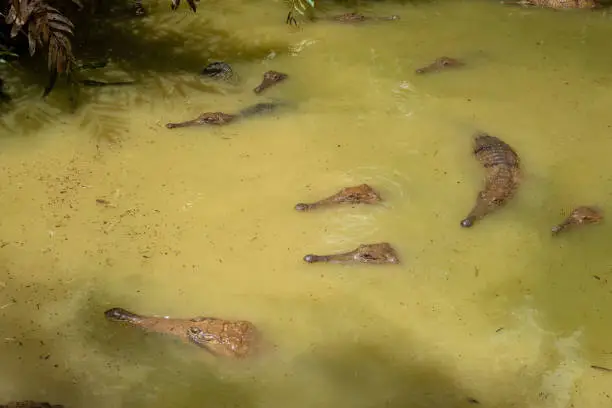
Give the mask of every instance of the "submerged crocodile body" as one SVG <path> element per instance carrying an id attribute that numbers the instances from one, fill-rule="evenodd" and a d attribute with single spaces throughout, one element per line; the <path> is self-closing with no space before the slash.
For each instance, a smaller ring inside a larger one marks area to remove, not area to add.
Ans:
<path id="1" fill-rule="evenodd" d="M 246 357 L 254 352 L 258 341 L 258 331 L 252 323 L 247 321 L 235 321 L 209 317 L 197 317 L 188 319 L 170 318 L 138 315 L 121 308 L 113 308 L 106 311 L 105 315 L 108 320 L 122 322 L 139 327 L 147 331 L 174 335 L 184 341 L 196 344 L 216 356 L 230 357 L 239 359 Z"/>
<path id="2" fill-rule="evenodd" d="M 320 20 L 337 22 L 344 23 L 355 23 L 369 21 L 390 21 L 399 20 L 401 16 L 395 15 L 378 17 L 374 16 L 367 16 L 354 12 L 320 18 L 316 17 L 312 19 L 315 21 Z"/>
<path id="3" fill-rule="evenodd" d="M 555 235 L 570 228 L 583 225 L 594 224 L 600 223 L 604 218 L 601 210 L 595 207 L 587 206 L 582 206 L 575 208 L 565 220 L 552 228 L 553 235 Z"/>
<path id="4" fill-rule="evenodd" d="M 288 74 L 276 71 L 268 71 L 264 73 L 263 78 L 261 82 L 258 86 L 253 89 L 254 93 L 259 94 L 265 90 L 289 78 Z"/>
<path id="5" fill-rule="evenodd" d="M 382 201 L 381 197 L 373 188 L 366 184 L 361 184 L 361 185 L 350 187 L 345 187 L 335 194 L 315 202 L 311 203 L 300 203 L 296 204 L 295 209 L 298 211 L 310 211 L 322 207 L 337 204 L 373 204 Z"/>
<path id="6" fill-rule="evenodd" d="M 207 112 L 200 114 L 197 118 L 183 122 L 167 123 L 166 128 L 171 129 L 182 127 L 188 127 L 208 125 L 214 125 L 221 126 L 236 122 L 238 119 L 242 119 L 261 114 L 269 113 L 286 104 L 278 102 L 272 102 L 268 103 L 259 103 L 248 107 L 235 114 L 229 114 L 221 112 Z"/>
<path id="7" fill-rule="evenodd" d="M 59 405 L 51 404 L 47 402 L 39 402 L 28 400 L 23 401 L 15 401 L 9 402 L 5 405 L 0 405 L 0 408 L 63 408 L 63 405 Z"/>
<path id="8" fill-rule="evenodd" d="M 517 5 L 526 6 L 532 6 L 546 8 L 550 8 L 559 10 L 564 9 L 592 9 L 599 8 L 601 5 L 597 1 L 593 0 L 522 0 L 508 1 L 509 0 L 502 2 L 505 4 Z"/>
<path id="9" fill-rule="evenodd" d="M 447 69 L 452 68 L 456 68 L 461 67 L 465 65 L 461 60 L 449 57 L 443 56 L 436 59 L 431 63 L 423 67 L 417 69 L 414 71 L 418 74 L 423 74 L 436 72 Z"/>
<path id="10" fill-rule="evenodd" d="M 322 255 L 309 254 L 304 257 L 304 261 L 310 263 L 320 262 L 346 264 L 366 263 L 367 264 L 400 264 L 399 258 L 395 250 L 389 243 L 383 242 L 384 243 L 364 244 L 351 251 L 336 254 Z"/>
<path id="11" fill-rule="evenodd" d="M 461 221 L 461 227 L 471 227 L 474 223 L 507 203 L 514 195 L 520 183 L 520 161 L 516 152 L 507 144 L 496 137 L 483 133 L 479 133 L 474 138 L 473 153 L 485 169 L 486 173 L 484 188 L 479 192 L 474 206 L 466 218 Z"/>

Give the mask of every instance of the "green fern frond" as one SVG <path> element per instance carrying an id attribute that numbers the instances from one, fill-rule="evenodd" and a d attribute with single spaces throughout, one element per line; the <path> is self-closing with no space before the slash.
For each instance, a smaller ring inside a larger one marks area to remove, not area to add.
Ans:
<path id="1" fill-rule="evenodd" d="M 286 23 L 290 25 L 293 24 L 297 26 L 298 24 L 295 13 L 305 17 L 307 11 L 309 11 L 315 8 L 315 0 L 285 0 L 290 10 L 287 16 Z"/>
<path id="2" fill-rule="evenodd" d="M 14 38 L 20 32 L 26 35 L 29 45 L 30 56 L 35 54 L 36 50 L 46 46 L 48 50 L 47 57 L 50 80 L 44 94 L 45 97 L 53 88 L 58 74 L 70 74 L 74 63 L 74 57 L 72 51 L 71 39 L 75 25 L 57 9 L 47 4 L 45 0 L 10 0 L 10 7 L 5 18 L 6 23 L 11 26 L 10 37 Z"/>
<path id="3" fill-rule="evenodd" d="M 291 10 L 296 12 L 302 15 L 305 15 L 305 12 L 310 8 L 314 8 L 315 6 L 315 0 L 286 0 Z"/>

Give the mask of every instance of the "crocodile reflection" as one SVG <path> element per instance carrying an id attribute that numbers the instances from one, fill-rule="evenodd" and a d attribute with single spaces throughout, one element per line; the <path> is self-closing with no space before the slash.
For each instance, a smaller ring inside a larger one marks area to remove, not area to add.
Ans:
<path id="1" fill-rule="evenodd" d="M 296 204 L 295 209 L 298 211 L 310 211 L 321 207 L 339 204 L 373 204 L 382 201 L 380 196 L 373 188 L 366 184 L 361 184 L 361 185 L 349 187 L 345 187 L 335 194 L 315 202 L 311 203 L 300 203 Z"/>
<path id="2" fill-rule="evenodd" d="M 304 261 L 310 263 L 320 262 L 344 264 L 354 264 L 358 263 L 375 264 L 400 264 L 399 258 L 395 250 L 389 243 L 383 242 L 384 243 L 364 244 L 353 250 L 343 253 L 324 255 L 309 254 L 304 257 Z"/>

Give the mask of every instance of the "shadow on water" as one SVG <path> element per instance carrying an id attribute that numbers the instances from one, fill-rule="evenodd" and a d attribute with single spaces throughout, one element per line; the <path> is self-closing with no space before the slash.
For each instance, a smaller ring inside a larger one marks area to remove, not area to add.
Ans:
<path id="1" fill-rule="evenodd" d="M 224 407 L 286 407 L 290 402 L 293 407 L 412 407 L 435 407 L 458 408 L 476 406 L 503 408 L 513 406 L 514 397 L 496 395 L 486 390 L 467 390 L 461 386 L 467 382 L 456 377 L 458 370 L 448 368 L 448 362 L 418 357 L 418 346 L 410 342 L 394 343 L 391 349 L 414 350 L 415 356 L 411 361 L 399 359 L 377 345 L 351 340 L 319 343 L 310 351 L 284 363 L 269 361 L 256 367 L 247 364 L 242 368 L 235 365 L 229 370 L 221 363 L 199 349 L 162 335 L 152 334 L 106 321 L 103 312 L 110 307 L 122 304 L 121 300 L 104 289 L 83 281 L 59 281 L 52 284 L 19 283 L 16 276 L 3 273 L 2 280 L 13 296 L 14 305 L 0 310 L 5 338 L 3 361 L 11 376 L 4 381 L 3 398 L 11 400 L 33 399 L 62 404 L 69 408 L 88 407 L 192 407 L 197 405 Z M 484 399 L 477 394 L 481 391 L 487 394 Z"/>
<path id="2" fill-rule="evenodd" d="M 78 12 L 72 17 L 76 27 L 76 34 L 73 40 L 73 51 L 78 61 L 89 62 L 109 61 L 108 66 L 100 69 L 83 71 L 78 69 L 74 75 L 75 80 L 92 79 L 103 81 L 135 81 L 134 86 L 108 89 L 78 85 L 68 86 L 64 78 L 58 79 L 55 89 L 45 100 L 41 99 L 42 90 L 49 80 L 43 53 L 39 52 L 32 58 L 25 58 L 15 63 L 13 69 L 3 69 L 0 74 L 5 81 L 7 91 L 13 98 L 13 103 L 3 105 L 0 126 L 8 130 L 8 134 L 20 134 L 34 132 L 51 123 L 58 123 L 62 115 L 79 113 L 85 108 L 93 108 L 97 114 L 94 121 L 109 125 L 99 133 L 111 133 L 111 139 L 125 129 L 128 108 L 135 102 L 133 89 L 137 87 L 149 97 L 141 97 L 139 101 L 162 98 L 171 93 L 186 96 L 190 90 L 220 94 L 219 85 L 199 76 L 201 69 L 212 60 L 225 60 L 235 63 L 261 60 L 273 50 L 282 53 L 287 48 L 285 42 L 272 38 L 249 44 L 222 28 L 215 28 L 213 22 L 216 13 L 223 13 L 224 9 L 217 6 L 212 10 L 203 8 L 196 13 L 182 11 L 170 12 L 160 6 L 170 7 L 163 0 L 154 10 L 158 13 L 142 18 L 114 14 L 98 16 Z"/>
<path id="3" fill-rule="evenodd" d="M 297 364 L 298 367 L 316 371 L 318 375 L 317 381 L 327 385 L 335 390 L 337 401 L 312 401 L 314 406 L 341 406 L 364 407 L 435 407 L 439 406 L 450 407 L 465 407 L 478 404 L 478 400 L 459 387 L 456 381 L 443 372 L 442 366 L 430 361 L 424 363 L 406 363 L 395 359 L 376 346 L 368 344 L 348 344 L 324 345 L 305 361 Z M 401 348 L 410 347 L 410 344 L 401 344 Z"/>
<path id="4" fill-rule="evenodd" d="M 103 313 L 108 307 L 113 296 L 100 289 L 84 290 L 85 282 L 58 282 L 52 285 L 36 283 L 18 283 L 16 277 L 3 274 L 2 280 L 14 296 L 9 306 L 0 311 L 4 338 L 3 365 L 10 368 L 11 377 L 3 380 L 1 404 L 10 400 L 40 400 L 75 408 L 82 407 L 136 407 L 171 406 L 184 407 L 193 406 L 193 401 L 204 401 L 212 406 L 226 406 L 253 407 L 254 390 L 233 378 L 222 378 L 209 359 L 187 358 L 202 351 L 162 335 L 149 335 L 142 331 L 108 322 Z M 122 304 L 118 298 L 113 304 Z"/>

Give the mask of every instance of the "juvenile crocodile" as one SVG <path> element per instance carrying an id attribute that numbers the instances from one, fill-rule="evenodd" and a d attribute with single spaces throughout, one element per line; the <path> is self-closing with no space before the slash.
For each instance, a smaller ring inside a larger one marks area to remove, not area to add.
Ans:
<path id="1" fill-rule="evenodd" d="M 366 184 L 362 184 L 357 186 L 343 188 L 335 194 L 318 201 L 311 203 L 300 203 L 296 204 L 295 209 L 298 211 L 307 211 L 329 205 L 346 203 L 351 204 L 373 204 L 381 201 L 381 197 L 373 188 Z"/>
<path id="2" fill-rule="evenodd" d="M 202 76 L 206 76 L 214 79 L 229 80 L 234 77 L 234 73 L 232 67 L 228 63 L 222 62 L 213 62 L 204 67 L 201 73 Z"/>
<path id="3" fill-rule="evenodd" d="M 360 263 L 373 264 L 400 264 L 399 258 L 395 250 L 389 243 L 383 242 L 384 243 L 364 244 L 353 250 L 343 253 L 324 255 L 309 254 L 304 257 L 304 261 L 309 263 L 322 262 L 348 264 Z"/>
<path id="4" fill-rule="evenodd" d="M 288 74 L 283 73 L 276 71 L 268 71 L 264 73 L 262 82 L 258 86 L 253 89 L 254 93 L 259 94 L 265 90 L 289 78 Z"/>
<path id="5" fill-rule="evenodd" d="M 601 7 L 598 1 L 594 0 L 513 0 L 507 0 L 502 2 L 503 4 L 527 6 L 531 6 L 556 9 L 593 9 Z"/>
<path id="6" fill-rule="evenodd" d="M 0 408 L 63 408 L 63 405 L 57 405 L 51 404 L 47 402 L 37 402 L 29 400 L 23 401 L 15 401 L 9 402 L 5 405 L 0 405 Z"/>
<path id="7" fill-rule="evenodd" d="M 461 67 L 465 65 L 461 60 L 449 57 L 443 56 L 436 59 L 431 63 L 423 67 L 417 69 L 414 71 L 418 74 L 423 74 L 436 72 L 447 69 L 452 68 L 456 68 Z"/>
<path id="8" fill-rule="evenodd" d="M 106 311 L 105 315 L 108 320 L 123 322 L 142 328 L 147 331 L 174 335 L 186 342 L 194 342 L 201 347 L 216 356 L 231 357 L 240 359 L 246 357 L 255 351 L 259 336 L 257 329 L 250 321 L 234 321 L 209 317 L 197 317 L 189 319 L 169 318 L 138 315 L 121 308 L 113 308 Z M 196 338 L 193 334 L 194 332 L 200 333 Z"/>
<path id="9" fill-rule="evenodd" d="M 318 17 L 313 18 L 314 21 L 318 20 L 322 20 L 338 22 L 345 23 L 355 23 L 369 21 L 388 21 L 399 20 L 401 16 L 395 15 L 378 17 L 374 16 L 367 16 L 354 12 L 349 13 L 345 13 L 343 14 L 320 18 Z"/>
<path id="10" fill-rule="evenodd" d="M 473 153 L 485 169 L 486 173 L 484 189 L 479 192 L 474 206 L 466 218 L 461 221 L 461 227 L 471 227 L 475 222 L 503 206 L 513 197 L 520 182 L 520 167 L 519 158 L 515 151 L 507 144 L 496 137 L 483 133 L 479 133 L 474 138 Z"/>
<path id="11" fill-rule="evenodd" d="M 590 224 L 596 224 L 603 221 L 603 212 L 598 208 L 587 206 L 580 206 L 575 208 L 565 220 L 552 228 L 553 236 L 571 227 Z"/>
<path id="12" fill-rule="evenodd" d="M 221 112 L 206 112 L 201 114 L 196 118 L 194 119 L 176 123 L 167 123 L 166 128 L 171 129 L 182 127 L 210 125 L 214 125 L 221 126 L 233 123 L 239 119 L 243 119 L 252 116 L 262 114 L 269 113 L 286 104 L 278 102 L 271 102 L 269 103 L 258 103 L 241 110 L 235 114 L 229 114 Z"/>

